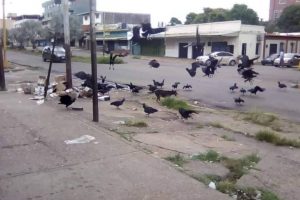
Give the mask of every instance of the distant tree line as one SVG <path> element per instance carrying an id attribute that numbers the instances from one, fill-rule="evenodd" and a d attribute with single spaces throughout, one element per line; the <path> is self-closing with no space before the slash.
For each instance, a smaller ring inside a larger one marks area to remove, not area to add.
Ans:
<path id="1" fill-rule="evenodd" d="M 246 4 L 235 4 L 231 9 L 215 8 L 216 9 L 208 8 L 204 8 L 202 13 L 196 13 L 192 12 L 187 14 L 184 24 L 192 24 L 213 22 L 217 22 L 235 20 L 241 20 L 243 24 L 257 25 L 261 25 L 265 26 L 266 32 L 276 32 L 274 31 L 283 32 L 300 32 L 300 5 L 292 5 L 284 9 L 279 19 L 275 21 L 271 21 L 271 22 L 259 20 L 257 13 L 252 9 L 248 8 Z M 169 24 L 171 25 L 182 24 L 182 22 L 175 17 L 171 17 Z"/>

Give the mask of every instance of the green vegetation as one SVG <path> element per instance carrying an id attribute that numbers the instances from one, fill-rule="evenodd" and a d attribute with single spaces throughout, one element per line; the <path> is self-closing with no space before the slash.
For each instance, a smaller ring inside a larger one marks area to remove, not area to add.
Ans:
<path id="1" fill-rule="evenodd" d="M 290 146 L 298 148 L 300 147 L 300 141 L 298 140 L 294 140 L 281 137 L 277 134 L 271 131 L 266 130 L 262 130 L 258 132 L 257 132 L 255 136 L 256 139 L 260 141 L 264 141 L 270 143 L 271 143 L 278 146 Z"/>
<path id="2" fill-rule="evenodd" d="M 220 157 L 218 153 L 216 151 L 212 150 L 208 150 L 206 153 L 202 153 L 198 155 L 193 156 L 192 159 L 195 160 L 207 161 L 212 162 L 218 162 L 220 161 Z"/>
<path id="3" fill-rule="evenodd" d="M 184 157 L 179 154 L 176 154 L 178 155 L 168 157 L 166 158 L 165 159 L 173 163 L 178 166 L 182 167 L 183 165 L 183 164 L 187 163 L 187 161 Z"/>
<path id="4" fill-rule="evenodd" d="M 201 129 L 205 127 L 203 124 L 198 124 L 196 127 L 196 128 Z"/>
<path id="5" fill-rule="evenodd" d="M 173 98 L 170 97 L 163 99 L 161 102 L 162 105 L 168 107 L 166 108 L 178 110 L 179 108 L 190 109 L 192 108 L 188 105 L 188 103 L 182 100 L 180 100 Z"/>
<path id="6" fill-rule="evenodd" d="M 273 192 L 266 190 L 263 189 L 262 191 L 261 189 L 262 193 L 261 200 L 281 200 L 277 197 L 278 196 L 273 193 Z"/>
<path id="7" fill-rule="evenodd" d="M 146 122 L 142 121 L 126 121 L 125 124 L 126 126 L 133 127 L 138 127 L 142 128 L 143 127 L 147 127 L 148 126 Z"/>
<path id="8" fill-rule="evenodd" d="M 273 114 L 261 112 L 262 111 L 255 111 L 251 112 L 248 112 L 244 118 L 244 120 L 249 121 L 256 124 L 266 126 L 271 126 L 277 119 L 278 121 L 278 117 Z"/>
<path id="9" fill-rule="evenodd" d="M 87 63 L 91 63 L 91 58 L 90 57 L 78 56 L 72 56 L 71 58 L 72 62 L 78 62 Z"/>
<path id="10" fill-rule="evenodd" d="M 223 193 L 230 194 L 231 194 L 236 190 L 235 185 L 235 183 L 231 181 L 227 180 L 223 180 L 225 181 L 221 181 L 216 184 L 217 188 L 217 190 Z"/>
<path id="11" fill-rule="evenodd" d="M 248 172 L 248 170 L 253 168 L 260 160 L 260 158 L 255 154 L 251 154 L 249 155 L 239 159 L 228 158 L 226 157 L 222 157 L 221 161 L 225 167 L 229 169 L 230 172 L 229 173 L 227 176 L 227 180 L 231 181 L 235 181 L 242 177 L 244 174 Z"/>

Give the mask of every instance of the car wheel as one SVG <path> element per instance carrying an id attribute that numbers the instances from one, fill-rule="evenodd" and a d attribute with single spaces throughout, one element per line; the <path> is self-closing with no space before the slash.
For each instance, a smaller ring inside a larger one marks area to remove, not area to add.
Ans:
<path id="1" fill-rule="evenodd" d="M 229 62 L 230 67 L 231 66 L 232 66 L 236 65 L 236 61 L 232 60 Z"/>
<path id="2" fill-rule="evenodd" d="M 209 66 L 211 64 L 210 60 L 207 60 L 205 63 L 206 66 Z"/>

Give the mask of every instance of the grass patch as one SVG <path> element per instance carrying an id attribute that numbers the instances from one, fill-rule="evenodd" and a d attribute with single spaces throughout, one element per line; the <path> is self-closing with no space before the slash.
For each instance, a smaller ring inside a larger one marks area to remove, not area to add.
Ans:
<path id="1" fill-rule="evenodd" d="M 234 193 L 236 189 L 235 183 L 231 181 L 227 180 L 223 180 L 225 181 L 221 181 L 216 184 L 217 188 L 217 190 L 223 193 L 230 194 Z"/>
<path id="2" fill-rule="evenodd" d="M 235 141 L 235 138 L 231 137 L 227 135 L 223 135 L 220 137 L 227 141 Z"/>
<path id="3" fill-rule="evenodd" d="M 300 141 L 298 140 L 294 140 L 281 137 L 277 134 L 271 131 L 266 130 L 262 130 L 258 132 L 257 132 L 255 136 L 255 137 L 257 140 L 266 142 L 271 143 L 278 146 L 290 146 L 298 148 L 300 147 Z"/>
<path id="4" fill-rule="evenodd" d="M 277 195 L 270 191 L 266 190 L 262 190 L 261 193 L 262 191 L 261 200 L 280 200 L 277 196 Z"/>
<path id="5" fill-rule="evenodd" d="M 220 157 L 218 153 L 216 151 L 212 150 L 208 150 L 206 153 L 202 153 L 198 155 L 193 156 L 192 159 L 194 160 L 198 160 L 212 162 L 218 162 L 220 161 Z"/>
<path id="6" fill-rule="evenodd" d="M 165 159 L 173 163 L 178 166 L 182 167 L 186 162 L 187 164 L 187 161 L 184 157 L 179 154 L 176 154 L 178 155 L 168 157 L 166 158 Z"/>
<path id="7" fill-rule="evenodd" d="M 248 112 L 244 118 L 244 120 L 249 121 L 256 124 L 266 126 L 271 126 L 277 119 L 278 121 L 278 117 L 273 114 L 261 112 L 262 111 L 255 111 L 251 112 Z"/>
<path id="8" fill-rule="evenodd" d="M 225 128 L 224 125 L 220 124 L 222 123 L 216 122 L 210 122 L 208 125 L 215 128 Z"/>
<path id="9" fill-rule="evenodd" d="M 72 56 L 71 58 L 72 62 L 78 62 L 87 63 L 91 63 L 91 58 L 90 57 L 78 56 Z"/>
<path id="10" fill-rule="evenodd" d="M 125 124 L 126 126 L 133 127 L 137 127 L 141 128 L 144 127 L 148 127 L 148 124 L 146 122 L 142 121 L 126 121 Z"/>
<path id="11" fill-rule="evenodd" d="M 178 110 L 179 108 L 190 109 L 192 108 L 188 105 L 188 103 L 182 100 L 180 100 L 170 97 L 166 97 L 168 98 L 164 98 L 161 102 L 162 105 L 168 107 L 166 108 Z"/>
<path id="12" fill-rule="evenodd" d="M 229 173 L 226 178 L 227 180 L 235 182 L 233 181 L 235 181 L 242 177 L 245 173 L 247 173 L 249 169 L 253 169 L 256 164 L 260 161 L 260 158 L 255 154 L 251 154 L 249 155 L 239 159 L 235 159 L 224 157 L 221 158 L 221 160 L 224 166 L 229 169 L 230 172 Z"/>

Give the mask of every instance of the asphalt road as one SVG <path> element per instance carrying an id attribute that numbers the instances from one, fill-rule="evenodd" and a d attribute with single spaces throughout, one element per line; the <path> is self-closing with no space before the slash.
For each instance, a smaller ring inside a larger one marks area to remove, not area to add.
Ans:
<path id="1" fill-rule="evenodd" d="M 291 83 L 298 81 L 300 84 L 300 72 L 295 69 L 279 68 L 271 66 L 266 66 L 256 65 L 255 70 L 260 73 L 252 85 L 245 83 L 236 70 L 236 67 L 224 66 L 218 70 L 213 78 L 203 77 L 203 73 L 199 69 L 196 76 L 191 78 L 184 68 L 190 67 L 190 63 L 194 60 L 186 59 L 164 58 L 157 58 L 161 65 L 159 69 L 150 68 L 148 64 L 151 57 L 143 57 L 140 59 L 134 59 L 130 56 L 123 59 L 127 64 L 115 65 L 115 70 L 109 70 L 108 65 L 98 64 L 98 76 L 103 75 L 107 76 L 107 79 L 119 82 L 127 83 L 131 82 L 135 84 L 142 85 L 152 84 L 152 80 L 161 81 L 165 79 L 165 88 L 171 89 L 171 85 L 176 81 L 180 82 L 179 88 L 180 88 L 179 94 L 189 98 L 193 100 L 197 100 L 208 106 L 242 110 L 249 110 L 258 109 L 266 112 L 270 112 L 279 114 L 285 118 L 300 122 L 300 89 L 290 88 Z M 47 70 L 49 64 L 42 61 L 42 57 L 13 51 L 8 51 L 8 60 L 20 64 L 41 67 Z M 235 104 L 232 98 L 240 96 L 239 90 L 232 94 L 228 88 L 236 82 L 240 88 L 248 89 L 257 85 L 266 88 L 265 92 L 254 95 L 247 94 L 243 97 L 245 104 L 241 106 Z M 72 74 L 80 71 L 91 72 L 91 68 L 90 64 L 72 62 Z M 57 72 L 65 72 L 65 63 L 53 63 L 53 70 Z M 72 55 L 88 55 L 88 51 L 74 50 Z M 288 89 L 279 89 L 276 81 L 280 81 L 288 85 Z M 192 91 L 183 91 L 182 86 L 188 83 L 193 86 Z"/>

